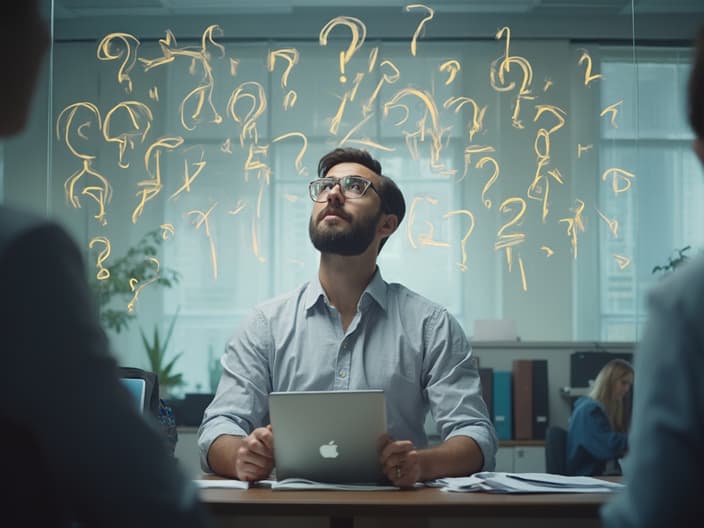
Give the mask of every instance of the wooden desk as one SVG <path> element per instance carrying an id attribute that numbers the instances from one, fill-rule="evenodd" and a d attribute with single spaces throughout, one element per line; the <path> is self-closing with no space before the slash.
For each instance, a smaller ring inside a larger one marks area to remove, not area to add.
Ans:
<path id="1" fill-rule="evenodd" d="M 250 516 L 310 516 L 327 518 L 331 528 L 353 528 L 355 517 L 452 517 L 466 519 L 478 518 L 487 519 L 530 518 L 537 519 L 573 519 L 577 518 L 598 520 L 599 509 L 614 494 L 524 494 L 450 493 L 434 488 L 394 491 L 357 492 L 351 491 L 272 491 L 268 489 L 253 488 L 246 490 L 218 489 L 204 489 L 200 491 L 202 499 L 216 518 L 235 515 Z"/>

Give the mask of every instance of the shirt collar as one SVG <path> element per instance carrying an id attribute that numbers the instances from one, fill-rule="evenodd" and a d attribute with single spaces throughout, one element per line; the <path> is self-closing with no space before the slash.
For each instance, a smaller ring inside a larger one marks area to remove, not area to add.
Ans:
<path id="1" fill-rule="evenodd" d="M 387 310 L 388 284 L 383 280 L 379 268 L 377 267 L 372 279 L 361 295 L 358 306 L 360 310 L 366 309 L 372 299 L 385 311 Z M 322 301 L 327 303 L 327 297 L 317 275 L 314 280 L 310 281 L 306 290 L 304 304 L 306 311 L 310 311 L 315 305 Z"/>

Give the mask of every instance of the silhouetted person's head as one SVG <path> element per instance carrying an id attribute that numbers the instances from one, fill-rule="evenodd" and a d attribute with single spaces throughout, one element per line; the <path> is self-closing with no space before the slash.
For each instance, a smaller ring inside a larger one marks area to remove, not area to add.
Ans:
<path id="1" fill-rule="evenodd" d="M 0 70 L 4 78 L 0 84 L 0 137 L 11 136 L 24 128 L 29 114 L 30 106 L 35 90 L 40 64 L 50 42 L 48 28 L 40 14 L 38 0 L 23 0 L 19 2 L 12 2 L 12 8 L 6 8 L 7 12 L 0 17 Z"/>

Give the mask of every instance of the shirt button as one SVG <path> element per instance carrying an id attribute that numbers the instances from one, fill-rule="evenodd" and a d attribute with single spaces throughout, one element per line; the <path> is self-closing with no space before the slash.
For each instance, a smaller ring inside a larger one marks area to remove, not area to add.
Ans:
<path id="1" fill-rule="evenodd" d="M 339 377 L 343 379 L 346 377 L 346 370 L 342 369 L 339 372 Z"/>

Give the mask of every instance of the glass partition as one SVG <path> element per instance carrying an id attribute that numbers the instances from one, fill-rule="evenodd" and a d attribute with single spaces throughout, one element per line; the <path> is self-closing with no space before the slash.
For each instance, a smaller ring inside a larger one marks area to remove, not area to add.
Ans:
<path id="1" fill-rule="evenodd" d="M 408 215 L 380 254 L 379 265 L 386 281 L 400 282 L 448 308 L 471 337 L 484 320 L 511 319 L 523 341 L 635 341 L 644 318 L 644 295 L 660 275 L 651 271 L 687 245 L 692 256 L 702 244 L 702 171 L 690 148 L 692 136 L 685 119 L 685 85 L 689 69 L 690 43 L 704 10 L 697 2 L 517 2 L 365 3 L 285 1 L 238 3 L 145 0 L 126 3 L 56 0 L 47 7 L 54 33 L 49 73 L 39 95 L 49 101 L 43 123 L 14 150 L 4 146 L 4 166 L 37 156 L 47 160 L 41 178 L 19 182 L 8 167 L 1 195 L 6 202 L 32 202 L 65 225 L 80 243 L 116 356 L 126 365 L 148 367 L 148 349 L 173 365 L 173 394 L 214 391 L 225 341 L 255 304 L 316 277 L 318 256 L 308 240 L 307 225 L 312 205 L 306 191 L 321 155 L 338 146 L 367 148 L 405 193 Z"/>

